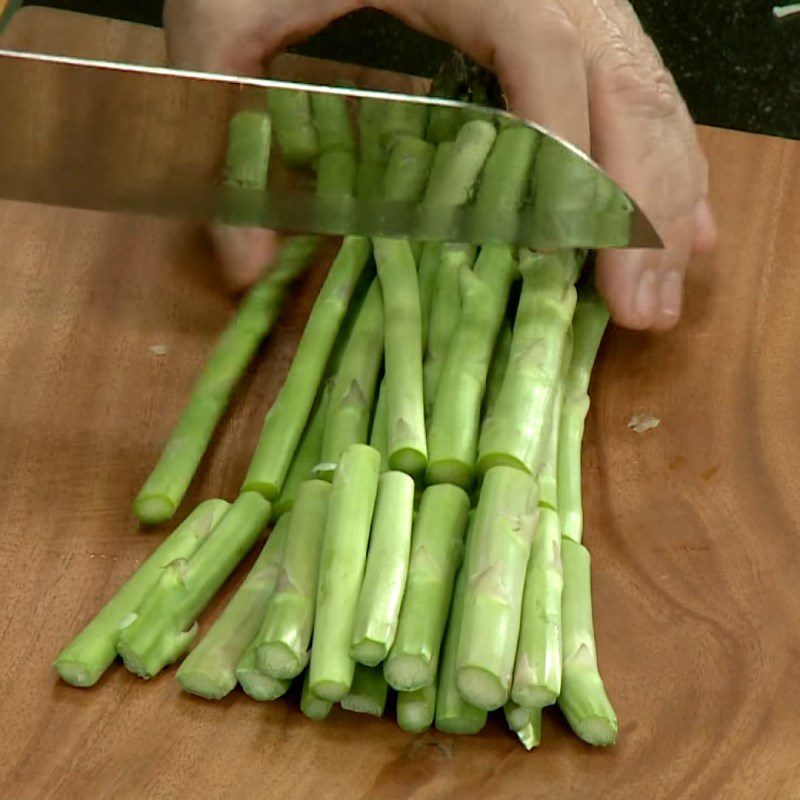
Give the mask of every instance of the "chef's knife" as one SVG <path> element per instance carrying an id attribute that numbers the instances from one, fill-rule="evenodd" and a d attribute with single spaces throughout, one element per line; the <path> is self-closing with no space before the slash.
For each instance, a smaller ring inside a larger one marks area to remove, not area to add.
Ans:
<path id="1" fill-rule="evenodd" d="M 639 207 L 586 156 L 548 131 L 522 121 L 505 112 L 434 98 L 293 81 L 243 78 L 0 49 L 0 198 L 88 209 L 196 219 L 306 233 L 388 236 L 481 243 L 493 241 L 543 248 L 661 247 L 660 239 Z M 358 120 L 365 104 L 379 104 L 388 117 L 402 105 L 414 104 L 424 116 L 445 108 L 462 120 L 482 118 L 499 128 L 516 125 L 535 128 L 540 144 L 522 204 L 511 207 L 488 206 L 470 201 L 458 207 L 386 201 L 375 197 L 330 201 L 316 195 L 314 169 L 288 164 L 277 141 L 271 145 L 268 186 L 263 190 L 226 185 L 221 179 L 229 120 L 240 110 L 268 108 L 270 93 L 288 91 L 313 97 L 338 96 L 345 101 L 358 149 Z M 537 191 L 537 177 L 546 174 L 548 191 Z"/>

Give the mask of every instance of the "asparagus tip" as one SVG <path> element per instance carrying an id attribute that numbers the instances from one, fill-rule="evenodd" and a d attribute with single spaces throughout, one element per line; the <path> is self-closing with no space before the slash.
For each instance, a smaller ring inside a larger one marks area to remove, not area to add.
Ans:
<path id="1" fill-rule="evenodd" d="M 162 523 L 170 519 L 175 512 L 176 508 L 175 504 L 166 495 L 160 494 L 149 494 L 147 495 L 139 495 L 134 502 L 134 512 L 138 518 L 143 524 L 150 525 L 154 525 Z"/>

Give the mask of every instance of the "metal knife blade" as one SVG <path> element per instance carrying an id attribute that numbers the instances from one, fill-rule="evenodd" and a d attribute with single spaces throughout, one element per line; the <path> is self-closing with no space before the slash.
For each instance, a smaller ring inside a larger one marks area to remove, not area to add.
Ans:
<path id="1" fill-rule="evenodd" d="M 661 247 L 661 240 L 639 207 L 587 157 L 546 130 L 499 111 L 434 98 L 297 82 L 244 78 L 0 49 L 0 198 L 104 211 L 184 218 L 305 233 L 376 236 L 401 236 L 419 239 L 481 243 L 493 241 L 538 248 Z M 361 196 L 332 201 L 316 194 L 314 169 L 290 164 L 276 141 L 271 144 L 268 184 L 264 190 L 225 185 L 221 178 L 229 123 L 236 111 L 267 108 L 270 93 L 288 90 L 310 96 L 338 96 L 345 101 L 356 143 L 360 113 L 367 103 L 380 103 L 384 112 L 413 105 L 429 116 L 436 109 L 451 109 L 459 120 L 483 118 L 498 128 L 524 125 L 536 131 L 541 143 L 525 183 L 529 188 L 518 205 L 498 207 L 474 201 L 477 194 L 458 207 L 428 202 L 399 202 Z M 546 192 L 536 184 L 546 174 Z"/>

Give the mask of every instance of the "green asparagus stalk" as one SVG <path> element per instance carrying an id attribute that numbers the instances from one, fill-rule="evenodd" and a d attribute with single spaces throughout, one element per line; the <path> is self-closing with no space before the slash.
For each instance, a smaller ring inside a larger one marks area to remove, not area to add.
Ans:
<path id="1" fill-rule="evenodd" d="M 408 733 L 417 734 L 428 730 L 433 723 L 436 708 L 437 688 L 436 680 L 415 691 L 398 693 L 397 698 L 396 716 L 399 727 Z"/>
<path id="2" fill-rule="evenodd" d="M 250 189 L 263 189 L 266 185 L 268 173 L 271 138 L 271 118 L 266 112 L 254 111 L 241 111 L 231 118 L 228 129 L 228 141 L 224 177 L 225 185 Z"/>
<path id="3" fill-rule="evenodd" d="M 342 454 L 333 480 L 320 562 L 313 647 L 310 662 L 310 688 L 319 698 L 338 703 L 349 691 L 353 678 L 355 663 L 349 653 L 351 636 L 366 559 L 370 528 L 377 491 L 380 457 L 377 451 L 365 445 L 354 444 Z"/>
<path id="4" fill-rule="evenodd" d="M 383 117 L 380 122 L 381 128 L 381 141 L 385 150 L 391 149 L 396 143 L 399 138 L 406 136 L 420 140 L 424 140 L 428 119 L 428 108 L 415 102 L 394 102 L 385 104 Z"/>
<path id="5" fill-rule="evenodd" d="M 350 689 L 341 701 L 341 706 L 346 710 L 358 713 L 363 713 L 378 717 L 382 716 L 385 708 L 388 691 L 388 686 L 381 669 L 357 664 Z"/>
<path id="6" fill-rule="evenodd" d="M 329 714 L 334 704 L 318 697 L 311 691 L 309 684 L 309 672 L 307 669 L 304 674 L 300 705 L 302 713 L 310 719 L 319 720 L 325 719 Z"/>
<path id="7" fill-rule="evenodd" d="M 438 272 L 431 309 L 429 334 L 423 367 L 424 388 L 426 419 L 430 419 L 439 383 L 439 379 L 458 325 L 461 313 L 461 273 L 472 270 L 476 255 L 474 246 L 447 244 L 442 249 L 438 268 Z"/>
<path id="8" fill-rule="evenodd" d="M 387 412 L 385 381 L 382 379 L 379 386 L 370 436 L 370 445 L 380 453 L 381 460 L 381 464 L 380 468 L 382 473 L 388 471 Z"/>
<path id="9" fill-rule="evenodd" d="M 86 627 L 63 649 L 54 662 L 54 666 L 60 677 L 69 684 L 80 687 L 92 687 L 115 659 L 119 631 L 134 620 L 136 611 L 144 599 L 158 582 L 165 568 L 174 561 L 188 559 L 209 535 L 229 508 L 229 504 L 223 500 L 209 500 L 200 504 L 171 535 L 167 537 L 153 553 L 112 597 Z"/>
<path id="10" fill-rule="evenodd" d="M 357 169 L 355 156 L 351 151 L 334 149 L 323 151 L 317 162 L 317 172 L 316 195 L 321 198 L 335 199 L 353 197 L 356 191 Z"/>
<path id="11" fill-rule="evenodd" d="M 565 343 L 575 304 L 576 293 L 572 282 L 575 270 L 575 260 L 572 253 L 542 254 L 523 251 L 520 258 L 520 270 L 523 276 L 522 291 L 516 317 L 509 360 L 502 386 L 491 415 L 484 420 L 479 442 L 478 471 L 483 474 L 491 467 L 504 464 L 537 475 L 540 468 L 550 426 L 554 399 Z"/>
<path id="12" fill-rule="evenodd" d="M 413 202 L 419 200 L 425 191 L 435 150 L 434 146 L 423 139 L 404 134 L 395 138 L 391 150 L 391 156 L 388 162 L 383 181 L 383 196 L 385 200 Z"/>
<path id="13" fill-rule="evenodd" d="M 373 243 L 376 263 L 384 300 L 385 326 L 385 378 L 386 390 L 388 462 L 391 468 L 418 476 L 424 472 L 427 458 L 424 411 L 422 361 L 422 342 L 420 304 L 415 260 L 409 242 L 397 239 L 375 239 Z"/>
<path id="14" fill-rule="evenodd" d="M 430 321 L 434 295 L 437 280 L 439 263 L 443 246 L 441 242 L 430 241 L 424 243 L 422 252 L 419 260 L 418 279 L 420 299 L 421 329 L 423 344 L 423 353 L 426 349 L 429 336 Z"/>
<path id="15" fill-rule="evenodd" d="M 182 663 L 176 674 L 177 681 L 185 691 L 211 699 L 222 699 L 237 685 L 236 669 L 241 657 L 254 637 L 276 584 L 286 543 L 286 526 L 278 524 L 269 537 L 254 565 L 234 596 L 203 638 Z"/>
<path id="16" fill-rule="evenodd" d="M 502 707 L 509 698 L 518 636 L 526 567 L 536 527 L 537 495 L 534 482 L 527 473 L 508 467 L 496 467 L 487 472 L 481 490 L 475 518 L 472 547 L 456 661 L 457 686 L 462 696 L 467 702 L 489 711 Z"/>
<path id="17" fill-rule="evenodd" d="M 527 567 L 511 700 L 520 706 L 540 708 L 554 703 L 559 695 L 562 680 L 561 611 L 563 582 L 561 560 L 561 538 L 558 514 L 553 510 L 540 504 L 538 525 Z"/>
<path id="18" fill-rule="evenodd" d="M 609 317 L 608 311 L 602 299 L 594 290 L 580 290 L 573 321 L 572 354 L 565 384 L 558 445 L 558 506 L 562 535 L 580 544 L 583 530 L 583 518 L 581 484 L 581 449 L 585 420 L 589 406 L 588 390 L 591 372 Z"/>
<path id="19" fill-rule="evenodd" d="M 470 513 L 464 559 L 455 584 L 439 668 L 438 685 L 435 718 L 436 729 L 444 733 L 471 734 L 479 732 L 485 725 L 487 718 L 487 712 L 465 701 L 458 690 L 456 682 L 456 659 L 463 616 L 464 601 L 473 553 L 475 512 Z"/>
<path id="20" fill-rule="evenodd" d="M 269 520 L 270 504 L 256 493 L 241 494 L 224 515 L 212 532 L 189 557 L 174 560 L 164 567 L 158 581 L 139 606 L 134 620 L 120 632 L 116 648 L 128 669 L 144 678 L 152 677 L 183 654 L 197 634 L 197 618 L 224 581 L 251 548 Z"/>
<path id="21" fill-rule="evenodd" d="M 381 127 L 385 114 L 386 102 L 369 98 L 362 98 L 359 104 L 359 161 L 357 177 L 357 196 L 365 199 L 382 197 L 383 191 L 383 178 L 386 165 L 385 155 L 381 141 L 382 131 Z"/>
<path id="22" fill-rule="evenodd" d="M 320 149 L 322 153 L 333 150 L 355 153 L 355 140 L 351 126 L 346 102 L 343 96 L 335 94 L 311 93 L 311 102 L 313 119 L 318 135 Z"/>
<path id="23" fill-rule="evenodd" d="M 308 92 L 284 89 L 270 89 L 268 95 L 268 106 L 275 133 L 275 137 L 286 162 L 293 165 L 311 165 L 319 154 L 319 140 L 312 116 L 311 102 Z"/>
<path id="24" fill-rule="evenodd" d="M 607 696 L 598 669 L 592 615 L 590 567 L 590 556 L 585 547 L 565 538 L 561 540 L 564 581 L 562 606 L 563 622 L 563 649 L 564 659 L 561 692 L 558 703 L 572 730 L 584 741 L 593 745 L 607 746 L 615 742 L 618 727 L 616 716 Z"/>
<path id="25" fill-rule="evenodd" d="M 313 307 L 284 384 L 266 417 L 261 435 L 243 486 L 243 491 L 258 491 L 266 498 L 271 500 L 278 496 L 320 386 L 326 365 L 358 280 L 369 259 L 370 246 L 367 239 L 356 237 L 345 238 Z"/>
<path id="26" fill-rule="evenodd" d="M 258 658 L 254 641 L 246 649 L 238 663 L 236 670 L 237 679 L 244 692 L 253 699 L 264 702 L 276 700 L 286 694 L 291 684 L 290 680 L 275 679 L 260 672 L 258 665 Z"/>
<path id="27" fill-rule="evenodd" d="M 481 409 L 495 343 L 502 323 L 512 281 L 516 273 L 516 264 L 511 247 L 488 245 L 483 248 L 473 271 L 461 270 L 462 304 L 460 320 L 443 365 L 431 416 L 429 439 L 430 456 L 427 477 L 429 483 L 451 482 L 468 489 L 474 480 Z"/>
<path id="28" fill-rule="evenodd" d="M 507 319 L 503 319 L 500 325 L 491 359 L 486 381 L 486 386 L 482 417 L 486 418 L 492 414 L 503 383 L 509 359 L 512 339 L 512 329 Z"/>
<path id="29" fill-rule="evenodd" d="M 380 475 L 365 572 L 357 606 L 351 641 L 350 656 L 365 666 L 375 666 L 385 659 L 394 641 L 408 572 L 414 505 L 414 481 L 405 473 L 389 471 Z"/>
<path id="30" fill-rule="evenodd" d="M 423 687 L 435 679 L 442 639 L 444 632 L 455 575 L 462 555 L 464 533 L 470 501 L 463 489 L 444 484 L 427 488 L 423 493 L 412 537 L 411 554 L 405 592 L 396 637 L 384 666 L 384 673 L 389 684 L 398 691 L 412 691 Z"/>
<path id="31" fill-rule="evenodd" d="M 332 476 L 341 454 L 352 443 L 366 443 L 376 384 L 383 356 L 383 334 L 384 326 L 383 303 L 379 281 L 375 279 L 372 283 L 358 313 L 352 330 L 343 350 L 340 363 L 332 383 L 331 397 L 327 410 L 320 462 L 316 474 L 329 480 Z"/>
<path id="32" fill-rule="evenodd" d="M 504 707 L 504 711 L 508 726 L 515 733 L 528 751 L 541 744 L 541 722 L 542 712 L 541 708 L 531 708 L 516 705 L 513 701 L 508 701 Z"/>
<path id="33" fill-rule="evenodd" d="M 291 463 L 285 481 L 278 498 L 273 504 L 273 518 L 278 518 L 293 507 L 297 492 L 301 484 L 312 477 L 315 467 L 319 464 L 330 393 L 330 383 L 328 383 L 319 394 L 315 406 Z"/>
<path id="34" fill-rule="evenodd" d="M 260 628 L 255 636 L 259 667 L 264 674 L 281 679 L 292 679 L 301 673 L 308 661 L 308 652 L 314 621 L 319 565 L 331 486 L 326 481 L 310 480 L 300 486 L 292 512 L 286 549 L 275 589 L 266 608 Z"/>

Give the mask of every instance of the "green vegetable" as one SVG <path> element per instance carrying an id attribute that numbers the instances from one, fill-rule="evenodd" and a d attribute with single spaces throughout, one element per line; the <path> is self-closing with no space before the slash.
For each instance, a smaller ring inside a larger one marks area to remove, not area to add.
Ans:
<path id="1" fill-rule="evenodd" d="M 228 140 L 224 179 L 225 185 L 251 189 L 263 189 L 266 185 L 268 175 L 271 135 L 271 121 L 268 113 L 255 111 L 241 111 L 231 118 L 228 130 Z"/>
<path id="2" fill-rule="evenodd" d="M 260 672 L 257 661 L 257 654 L 254 641 L 247 648 L 239 661 L 236 670 L 237 679 L 244 692 L 253 699 L 260 701 L 271 701 L 283 696 L 289 689 L 292 681 L 272 678 Z"/>
<path id="3" fill-rule="evenodd" d="M 317 130 L 321 153 L 337 150 L 355 153 L 355 141 L 351 126 L 345 97 L 341 95 L 315 92 L 310 95 L 314 123 Z"/>
<path id="4" fill-rule="evenodd" d="M 517 736 L 526 748 L 530 750 L 540 745 L 541 741 L 541 721 L 542 713 L 541 708 L 535 708 L 520 706 L 509 700 L 504 707 L 504 711 L 508 726 Z"/>
<path id="5" fill-rule="evenodd" d="M 428 730 L 433 723 L 435 713 L 437 692 L 437 686 L 435 681 L 415 691 L 398 693 L 396 712 L 398 725 L 406 732 L 416 734 Z"/>
<path id="6" fill-rule="evenodd" d="M 388 687 L 381 669 L 357 664 L 350 689 L 341 701 L 341 706 L 346 710 L 381 717 L 384 711 L 388 692 Z"/>
<path id="7" fill-rule="evenodd" d="M 285 161 L 292 165 L 311 165 L 319 155 L 319 141 L 313 119 L 309 94 L 304 91 L 272 88 L 268 93 L 268 105 L 276 139 Z"/>
<path id="8" fill-rule="evenodd" d="M 329 714 L 333 707 L 333 703 L 323 700 L 315 695 L 311 690 L 309 684 L 309 672 L 307 669 L 304 674 L 300 705 L 302 713 L 310 719 L 319 720 L 325 719 Z"/>

